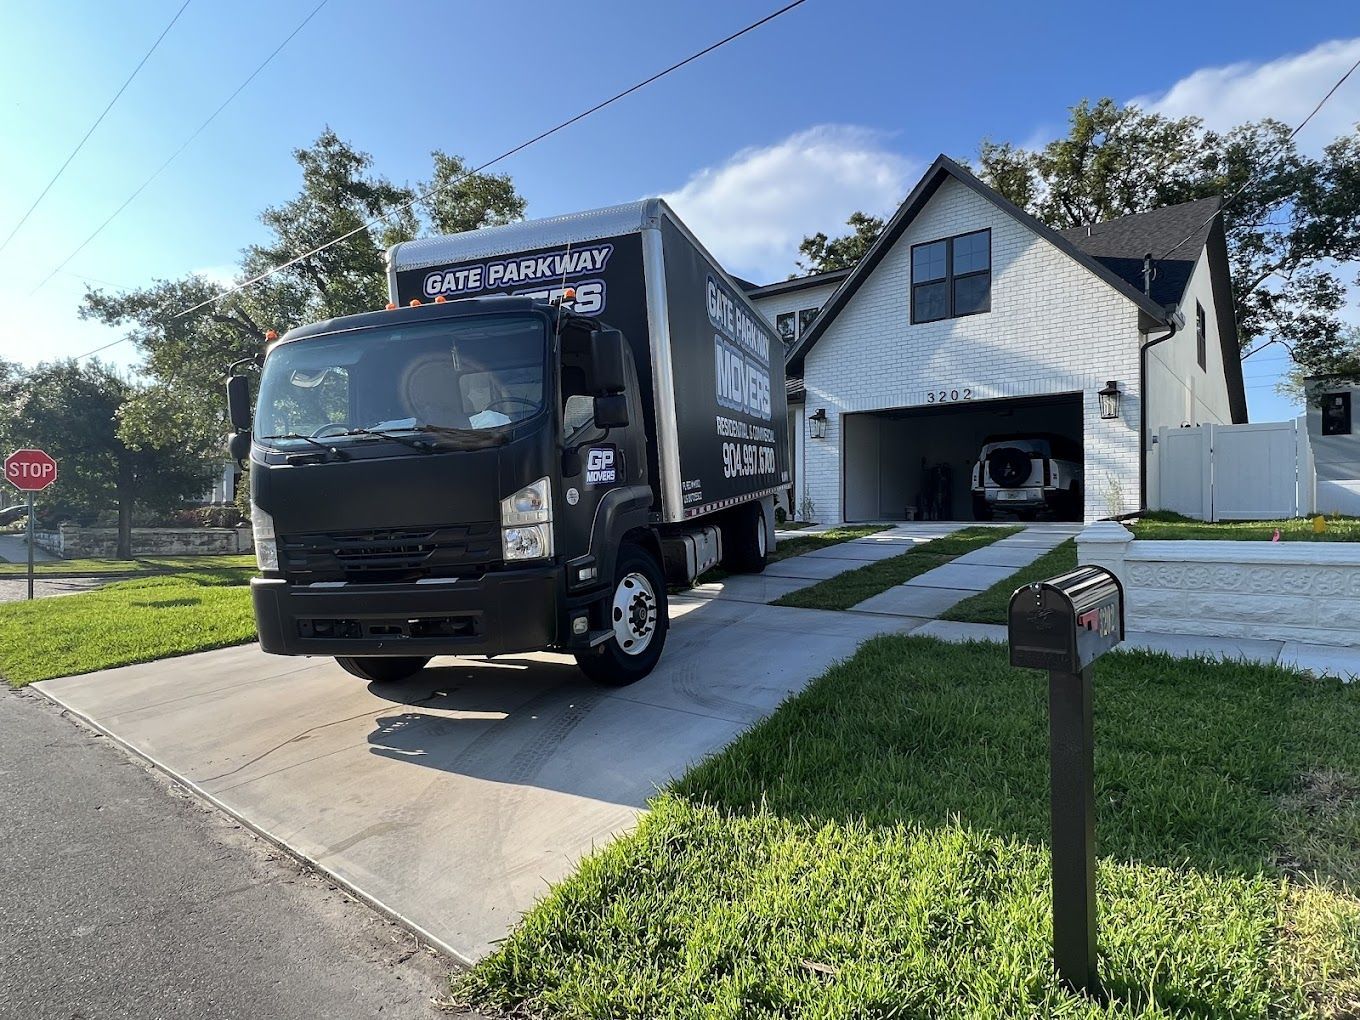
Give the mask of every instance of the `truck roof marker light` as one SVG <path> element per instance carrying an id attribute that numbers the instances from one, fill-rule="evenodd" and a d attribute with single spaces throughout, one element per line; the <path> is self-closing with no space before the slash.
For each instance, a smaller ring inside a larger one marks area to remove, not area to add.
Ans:
<path id="1" fill-rule="evenodd" d="M 412 299 L 408 302 L 410 307 L 416 307 L 421 306 L 422 302 L 418 299 Z"/>
<path id="2" fill-rule="evenodd" d="M 435 304 L 442 303 L 447 303 L 447 299 L 444 295 L 440 295 L 435 298 Z"/>
<path id="3" fill-rule="evenodd" d="M 562 300 L 565 301 L 574 301 L 576 297 L 576 290 L 572 287 L 568 287 L 563 291 Z"/>
<path id="4" fill-rule="evenodd" d="M 278 338 L 278 332 L 272 329 L 267 329 L 264 334 L 264 337 L 267 342 L 272 342 Z"/>

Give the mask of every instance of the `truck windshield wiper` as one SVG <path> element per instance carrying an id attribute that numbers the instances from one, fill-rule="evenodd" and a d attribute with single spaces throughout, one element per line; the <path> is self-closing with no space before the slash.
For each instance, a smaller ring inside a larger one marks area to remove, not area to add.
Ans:
<path id="1" fill-rule="evenodd" d="M 296 433 L 289 433 L 258 437 L 262 440 L 297 440 L 306 442 L 340 459 L 348 459 L 348 454 L 331 445 L 311 437 Z"/>
<path id="2" fill-rule="evenodd" d="M 427 454 L 435 452 L 435 446 L 428 442 L 384 430 L 365 428 L 354 428 L 338 434 L 342 436 L 372 436 L 387 439 Z"/>

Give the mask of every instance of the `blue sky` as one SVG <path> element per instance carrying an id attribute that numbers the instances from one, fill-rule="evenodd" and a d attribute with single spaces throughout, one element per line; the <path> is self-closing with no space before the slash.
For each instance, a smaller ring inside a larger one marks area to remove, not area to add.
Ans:
<path id="1" fill-rule="evenodd" d="M 1140 26 L 1125 6 L 1081 3 L 932 5 L 870 0 L 811 0 L 793 13 L 505 163 L 536 217 L 663 193 L 732 271 L 757 279 L 779 279 L 791 271 L 799 237 L 819 229 L 833 231 L 855 207 L 888 212 L 936 153 L 971 159 L 982 137 L 1038 142 L 1061 130 L 1066 107 L 1082 97 L 1112 96 L 1176 113 L 1196 112 L 1219 128 L 1268 114 L 1297 122 L 1360 50 L 1360 35 L 1351 1 L 1302 4 L 1204 2 L 1177 6 L 1174 30 L 1151 8 Z M 563 4 L 330 1 L 273 62 L 156 182 L 58 276 L 35 292 L 34 287 L 140 184 L 313 8 L 317 0 L 195 0 L 0 259 L 0 355 L 28 362 L 83 353 L 118 336 L 73 314 L 84 284 L 132 286 L 193 271 L 228 272 L 241 248 L 261 236 L 257 211 L 296 192 L 299 178 L 289 153 L 328 125 L 376 158 L 377 169 L 399 182 L 421 179 L 435 146 L 480 161 L 775 8 L 776 0 L 713 0 L 667 5 L 607 0 Z M 125 2 L 6 0 L 0 20 L 0 238 L 13 226 L 183 0 Z M 1284 363 L 1277 346 L 1245 363 L 1252 420 L 1279 420 L 1292 410 L 1271 388 Z M 1360 81 L 1351 80 L 1299 141 L 1314 149 L 1360 118 Z M 126 343 L 106 356 L 130 365 L 136 353 Z"/>

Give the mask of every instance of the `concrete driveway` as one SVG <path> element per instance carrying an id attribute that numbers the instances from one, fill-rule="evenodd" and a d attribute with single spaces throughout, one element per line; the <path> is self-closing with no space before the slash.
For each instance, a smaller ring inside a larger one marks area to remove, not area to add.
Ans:
<path id="1" fill-rule="evenodd" d="M 793 609 L 708 598 L 674 597 L 668 648 L 655 674 L 634 686 L 612 691 L 589 684 L 568 658 L 543 654 L 493 660 L 438 660 L 418 678 L 398 685 L 364 685 L 328 661 L 265 656 L 253 645 L 43 682 L 37 689 L 115 737 L 264 834 L 306 858 L 455 956 L 470 962 L 485 954 L 532 904 L 582 856 L 632 825 L 656 788 L 723 745 L 873 634 L 914 629 L 924 621 Z"/>

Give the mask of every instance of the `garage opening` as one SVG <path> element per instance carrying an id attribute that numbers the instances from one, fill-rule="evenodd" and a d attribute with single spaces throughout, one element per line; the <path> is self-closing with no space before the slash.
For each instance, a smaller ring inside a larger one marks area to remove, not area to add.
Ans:
<path id="1" fill-rule="evenodd" d="M 926 519 L 957 521 L 1029 519 L 1081 520 L 1084 489 L 1082 393 L 963 402 L 844 415 L 844 516 L 847 521 Z M 986 487 L 993 490 L 985 508 L 975 506 L 972 475 L 984 447 L 993 440 L 1001 443 L 994 469 L 989 462 L 983 471 Z M 1022 475 L 1026 458 L 1034 456 L 1032 487 Z M 1041 506 L 1033 503 L 1035 488 L 1047 493 Z"/>

